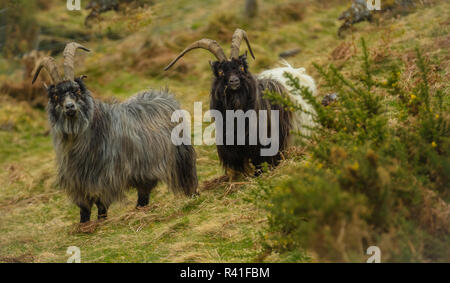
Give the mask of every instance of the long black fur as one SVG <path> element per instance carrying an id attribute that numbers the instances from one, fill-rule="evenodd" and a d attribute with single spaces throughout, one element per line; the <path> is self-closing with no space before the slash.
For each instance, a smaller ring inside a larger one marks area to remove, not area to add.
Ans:
<path id="1" fill-rule="evenodd" d="M 279 105 L 271 102 L 262 96 L 266 90 L 275 92 L 281 95 L 287 95 L 287 91 L 278 81 L 270 79 L 258 79 L 249 72 L 245 54 L 236 59 L 222 62 L 217 61 L 212 63 L 212 68 L 214 75 L 210 97 L 210 108 L 221 112 L 224 121 L 222 137 L 225 142 L 226 128 L 226 110 L 242 110 L 245 112 L 249 110 L 255 110 L 257 114 L 259 110 L 279 110 L 279 152 L 274 156 L 261 156 L 260 151 L 261 148 L 270 147 L 261 145 L 258 137 L 258 145 L 250 145 L 248 137 L 248 121 L 246 121 L 246 138 L 245 145 L 237 145 L 236 120 L 234 130 L 235 145 L 217 145 L 218 155 L 223 166 L 242 173 L 260 172 L 261 165 L 265 162 L 271 167 L 277 166 L 282 156 L 281 154 L 287 145 L 292 124 L 292 113 Z M 237 75 L 240 81 L 240 88 L 235 90 L 229 87 L 228 81 L 231 75 Z M 269 118 L 268 124 L 263 126 L 270 129 L 271 127 Z"/>

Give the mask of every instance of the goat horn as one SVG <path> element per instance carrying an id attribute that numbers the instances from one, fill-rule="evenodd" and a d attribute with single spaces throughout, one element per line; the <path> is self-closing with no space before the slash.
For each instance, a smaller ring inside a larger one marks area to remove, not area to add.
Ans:
<path id="1" fill-rule="evenodd" d="M 163 69 L 166 71 L 170 68 L 183 56 L 188 52 L 191 50 L 198 48 L 202 48 L 207 50 L 211 52 L 219 61 L 225 61 L 227 60 L 224 52 L 220 45 L 214 40 L 208 39 L 202 39 L 195 42 L 190 45 L 185 49 L 166 67 Z"/>
<path id="2" fill-rule="evenodd" d="M 235 31 L 232 38 L 231 51 L 231 59 L 238 59 L 239 57 L 239 52 L 242 39 L 245 39 L 246 43 L 251 54 L 254 60 L 255 58 L 255 57 L 251 48 L 246 32 L 243 30 L 238 28 Z"/>
<path id="3" fill-rule="evenodd" d="M 76 50 L 77 49 L 79 48 L 85 51 L 90 52 L 90 49 L 87 48 L 77 43 L 73 42 L 67 44 L 63 53 L 64 59 L 64 70 L 65 80 L 74 80 L 75 75 L 74 74 L 74 58 Z"/>
<path id="4" fill-rule="evenodd" d="M 53 84 L 55 84 L 61 82 L 61 78 L 58 72 L 57 67 L 55 61 L 55 59 L 51 57 L 44 57 L 40 62 L 35 73 L 34 77 L 32 81 L 32 85 L 35 82 L 42 68 L 45 68 L 50 75 Z"/>

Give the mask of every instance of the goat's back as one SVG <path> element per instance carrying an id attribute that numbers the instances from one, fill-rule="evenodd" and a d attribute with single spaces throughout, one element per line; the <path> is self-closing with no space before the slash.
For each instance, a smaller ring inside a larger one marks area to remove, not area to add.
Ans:
<path id="1" fill-rule="evenodd" d="M 89 129 L 84 133 L 71 140 L 55 142 L 59 166 L 59 184 L 68 191 L 70 197 L 77 203 L 88 197 L 101 198 L 105 204 L 109 204 L 123 196 L 124 190 L 136 184 L 145 184 L 155 180 L 165 181 L 172 192 L 191 192 L 193 188 L 183 188 L 177 166 L 180 162 L 180 154 L 176 147 L 171 140 L 171 132 L 175 125 L 171 120 L 172 113 L 179 108 L 179 104 L 168 91 L 157 91 L 152 90 L 140 93 L 121 103 L 106 103 L 95 100 L 94 107 L 94 114 Z M 192 147 L 189 154 L 182 155 L 192 166 L 195 173 L 195 153 Z M 189 175 L 196 180 L 196 175 Z"/>
<path id="2" fill-rule="evenodd" d="M 299 80 L 300 85 L 308 88 L 311 93 L 315 96 L 317 92 L 315 83 L 312 77 L 306 74 L 305 68 L 294 68 L 285 61 L 285 66 L 267 70 L 261 73 L 257 76 L 259 80 L 264 79 L 270 79 L 275 80 L 282 84 L 288 92 L 290 100 L 300 106 L 304 111 L 297 111 L 293 116 L 293 126 L 292 130 L 300 132 L 307 135 L 310 134 L 310 128 L 316 126 L 312 116 L 315 112 L 314 108 L 302 96 L 293 93 L 293 88 L 289 84 L 289 79 L 284 76 L 285 73 L 288 73 Z"/>

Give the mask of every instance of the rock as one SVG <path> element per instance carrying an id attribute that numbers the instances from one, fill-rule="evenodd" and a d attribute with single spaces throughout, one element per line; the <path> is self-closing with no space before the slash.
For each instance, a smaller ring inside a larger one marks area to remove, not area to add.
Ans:
<path id="1" fill-rule="evenodd" d="M 86 9 L 91 9 L 91 10 L 90 14 L 86 17 L 85 21 L 85 25 L 88 26 L 90 21 L 96 18 L 102 13 L 112 10 L 118 11 L 119 7 L 119 0 L 92 0 L 86 5 Z"/>
<path id="2" fill-rule="evenodd" d="M 391 10 L 406 10 L 411 8 L 415 6 L 418 0 L 381 0 L 381 11 L 373 10 L 372 11 L 367 8 L 367 0 L 354 0 L 350 8 L 349 8 L 340 15 L 338 19 L 344 21 L 338 31 L 338 36 L 342 36 L 343 32 L 355 24 L 359 22 L 366 21 L 371 21 L 374 14 L 378 12 L 381 13 Z"/>
<path id="3" fill-rule="evenodd" d="M 333 103 L 338 100 L 338 94 L 336 93 L 333 93 L 325 95 L 321 102 L 323 106 L 327 106 L 331 104 L 332 103 Z"/>
<path id="4" fill-rule="evenodd" d="M 291 57 L 297 55 L 299 52 L 300 54 L 301 49 L 300 48 L 297 48 L 293 49 L 284 51 L 279 54 L 279 57 L 284 58 Z"/>
<path id="5" fill-rule="evenodd" d="M 338 31 L 338 35 L 342 37 L 342 32 L 350 27 L 354 24 L 363 21 L 367 20 L 370 21 L 372 16 L 370 11 L 367 9 L 367 5 L 366 0 L 355 0 L 352 4 L 350 8 L 345 11 L 340 15 L 338 19 L 344 21 L 344 22 L 341 26 Z"/>

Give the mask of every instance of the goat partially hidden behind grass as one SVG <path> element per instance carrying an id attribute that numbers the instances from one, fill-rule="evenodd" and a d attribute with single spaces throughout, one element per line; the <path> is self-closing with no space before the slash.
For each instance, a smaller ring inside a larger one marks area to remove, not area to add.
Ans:
<path id="1" fill-rule="evenodd" d="M 49 97 L 47 110 L 58 164 L 58 182 L 80 209 L 80 223 L 90 221 L 91 207 L 95 203 L 98 209 L 98 218 L 105 218 L 111 203 L 122 198 L 127 188 L 134 187 L 138 190 L 137 206 L 146 206 L 149 202 L 150 191 L 161 181 L 166 182 L 170 190 L 176 194 L 183 193 L 188 196 L 195 194 L 197 190 L 197 180 L 195 158 L 195 152 L 192 146 L 186 145 L 175 146 L 171 140 L 171 131 L 177 125 L 171 122 L 171 114 L 180 107 L 175 99 L 166 91 L 152 91 L 142 92 L 122 103 L 108 104 L 94 99 L 83 82 L 84 77 L 74 78 L 73 58 L 77 47 L 89 52 L 88 49 L 76 43 L 69 43 L 64 50 L 64 68 L 65 78 L 61 80 L 53 57 L 47 57 L 42 60 L 34 76 L 33 84 L 43 66 L 48 72 L 53 82 L 47 89 Z"/>

